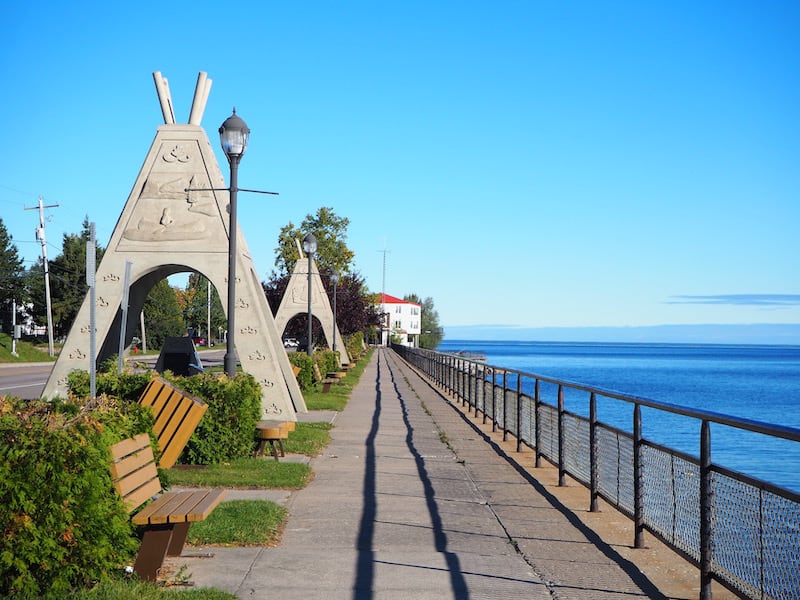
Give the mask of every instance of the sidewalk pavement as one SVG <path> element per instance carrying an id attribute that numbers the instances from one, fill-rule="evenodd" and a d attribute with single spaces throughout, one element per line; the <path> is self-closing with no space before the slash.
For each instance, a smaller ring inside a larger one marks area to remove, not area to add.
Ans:
<path id="1" fill-rule="evenodd" d="M 532 452 L 517 453 L 488 427 L 467 416 L 391 351 L 379 348 L 373 356 L 343 413 L 307 413 L 302 420 L 332 420 L 332 442 L 322 455 L 310 460 L 316 478 L 300 491 L 229 492 L 229 497 L 264 497 L 286 504 L 290 516 L 281 543 L 276 547 L 214 548 L 214 558 L 177 557 L 166 562 L 175 570 L 185 565 L 196 587 L 217 587 L 243 598 L 315 599 L 573 598 L 577 599 L 636 598 L 697 598 L 700 589 L 697 570 L 650 539 L 650 549 L 633 550 L 631 523 L 608 506 L 600 513 L 588 513 L 588 492 L 578 484 L 558 488 L 555 468 L 532 468 Z M 715 599 L 728 596 L 715 588 Z"/>

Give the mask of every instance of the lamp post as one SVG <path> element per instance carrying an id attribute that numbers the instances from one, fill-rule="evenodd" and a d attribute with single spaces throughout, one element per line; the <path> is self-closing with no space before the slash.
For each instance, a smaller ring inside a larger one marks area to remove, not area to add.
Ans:
<path id="1" fill-rule="evenodd" d="M 307 304 L 308 322 L 307 345 L 307 352 L 308 356 L 312 356 L 312 269 L 312 262 L 313 256 L 317 249 L 317 241 L 315 237 L 312 233 L 308 233 L 304 238 L 303 243 L 303 249 L 307 256 L 308 263 L 307 274 Z"/>
<path id="2" fill-rule="evenodd" d="M 224 359 L 224 368 L 227 376 L 232 377 L 236 375 L 235 331 L 235 311 L 237 240 L 238 225 L 237 218 L 238 166 L 247 146 L 250 131 L 245 122 L 237 115 L 234 107 L 232 115 L 225 120 L 219 129 L 221 144 L 230 165 L 229 210 L 229 250 L 227 300 L 227 344 Z"/>
<path id="3" fill-rule="evenodd" d="M 337 286 L 340 276 L 339 271 L 333 270 L 330 275 L 330 279 L 334 285 L 333 300 L 334 323 L 333 332 L 333 338 L 332 349 L 335 354 L 336 350 L 337 328 Z"/>

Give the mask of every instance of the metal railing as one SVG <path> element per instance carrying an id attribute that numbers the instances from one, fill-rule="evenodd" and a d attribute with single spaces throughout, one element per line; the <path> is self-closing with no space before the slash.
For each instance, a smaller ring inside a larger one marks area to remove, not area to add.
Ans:
<path id="1" fill-rule="evenodd" d="M 559 468 L 559 485 L 565 485 L 567 474 L 590 489 L 589 510 L 598 511 L 598 499 L 603 499 L 634 520 L 634 547 L 643 548 L 646 530 L 700 568 L 700 598 L 710 599 L 712 579 L 745 598 L 800 598 L 800 494 L 711 462 L 711 423 L 800 443 L 800 429 L 763 423 L 661 402 L 520 371 L 495 367 L 461 356 L 395 345 L 393 350 L 486 422 L 490 418 L 494 429 L 515 436 L 517 452 L 525 445 L 535 451 L 537 468 L 543 458 Z M 643 435 L 642 407 L 647 407 L 651 422 L 667 412 L 694 420 L 698 427 L 698 458 L 648 440 Z M 631 432 L 603 423 L 598 413 L 598 399 L 612 399 L 630 405 Z M 588 402 L 588 417 L 565 409 L 565 392 Z"/>

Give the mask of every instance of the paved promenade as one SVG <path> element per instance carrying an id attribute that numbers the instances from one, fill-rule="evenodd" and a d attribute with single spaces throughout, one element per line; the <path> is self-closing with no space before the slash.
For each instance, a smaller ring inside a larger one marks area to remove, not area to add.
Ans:
<path id="1" fill-rule="evenodd" d="M 554 468 L 530 469 L 511 447 L 469 418 L 389 350 L 376 350 L 344 412 L 336 415 L 308 413 L 302 420 L 322 420 L 330 415 L 335 425 L 330 446 L 310 463 L 317 475 L 307 488 L 296 492 L 270 492 L 265 495 L 285 504 L 291 516 L 278 548 L 217 548 L 214 559 L 176 558 L 169 562 L 175 569 L 185 564 L 196 586 L 213 586 L 235 593 L 239 598 L 336 599 L 554 598 L 559 599 L 654 598 L 698 598 L 698 571 L 648 539 L 651 549 L 633 550 L 630 523 L 607 506 L 601 513 L 588 513 L 588 492 L 578 484 L 557 488 Z M 714 598 L 729 596 L 715 589 Z"/>

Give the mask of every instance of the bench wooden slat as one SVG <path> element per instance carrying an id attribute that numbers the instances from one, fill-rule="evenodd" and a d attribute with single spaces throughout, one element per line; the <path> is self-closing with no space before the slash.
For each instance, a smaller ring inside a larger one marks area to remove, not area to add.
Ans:
<path id="1" fill-rule="evenodd" d="M 206 489 L 176 492 L 166 492 L 155 501 L 137 513 L 131 520 L 138 525 L 150 525 L 184 523 L 201 521 L 205 519 L 221 501 L 225 495 L 225 490 Z"/>
<path id="2" fill-rule="evenodd" d="M 222 500 L 225 495 L 225 490 L 206 489 L 195 493 L 192 498 L 183 505 L 181 510 L 185 512 L 181 520 L 188 522 L 195 522 L 204 520 Z M 177 516 L 174 514 L 169 517 L 170 522 L 176 522 Z"/>
<path id="3" fill-rule="evenodd" d="M 111 467 L 111 474 L 114 479 L 122 479 L 134 472 L 140 469 L 153 459 L 152 448 L 148 454 L 144 449 L 140 449 L 134 454 L 127 455 L 123 460 L 113 463 Z"/>
<path id="4" fill-rule="evenodd" d="M 158 399 L 164 386 L 163 385 L 163 380 L 159 379 L 152 379 L 146 387 L 139 400 L 139 402 L 145 406 L 152 406 Z"/>
<path id="5" fill-rule="evenodd" d="M 178 509 L 185 500 L 185 497 L 179 492 L 166 492 L 154 502 L 135 515 L 132 519 L 135 524 L 164 524 L 169 522 L 169 516 L 172 511 Z"/>
<path id="6" fill-rule="evenodd" d="M 160 378 L 154 378 L 147 385 L 139 400 L 142 405 L 149 406 L 153 412 L 155 421 L 153 430 L 158 440 L 158 446 L 161 453 L 159 464 L 162 468 L 169 468 L 175 464 L 185 446 L 209 406 L 200 399 L 185 393 L 175 388 L 168 382 Z"/>
<path id="7" fill-rule="evenodd" d="M 158 433 L 160 439 L 162 434 L 169 426 L 172 419 L 176 418 L 179 423 L 190 406 L 182 403 L 184 397 L 175 390 L 166 390 L 161 395 L 156 403 L 152 407 L 156 416 L 155 422 L 153 428 Z"/>
<path id="8" fill-rule="evenodd" d="M 123 458 L 128 455 L 138 451 L 148 446 L 149 446 L 150 438 L 146 433 L 141 433 L 132 438 L 128 438 L 113 445 L 112 449 L 112 455 L 115 461 Z"/>
<path id="9" fill-rule="evenodd" d="M 194 508 L 207 494 L 206 490 L 192 491 L 178 492 L 178 495 L 168 510 L 163 510 L 155 515 L 151 516 L 151 522 L 184 523 L 189 521 L 189 516 Z"/>
<path id="10" fill-rule="evenodd" d="M 132 438 L 122 441 L 112 447 L 112 464 L 110 469 L 115 488 L 122 498 L 127 510 L 131 511 L 162 491 L 155 464 L 149 436 L 145 434 L 140 434 Z"/>
<path id="11" fill-rule="evenodd" d="M 194 399 L 185 396 L 181 399 L 179 409 L 175 411 L 172 419 L 159 438 L 159 446 L 162 451 L 161 464 L 173 465 L 177 460 L 207 409 L 208 405 L 204 403 L 200 404 Z M 179 421 L 178 417 L 179 413 L 181 417 Z"/>
<path id="12" fill-rule="evenodd" d="M 165 503 L 173 502 L 177 492 L 165 492 L 153 502 L 146 506 L 132 517 L 132 522 L 137 525 L 145 525 L 150 524 L 150 516 L 161 510 Z"/>

